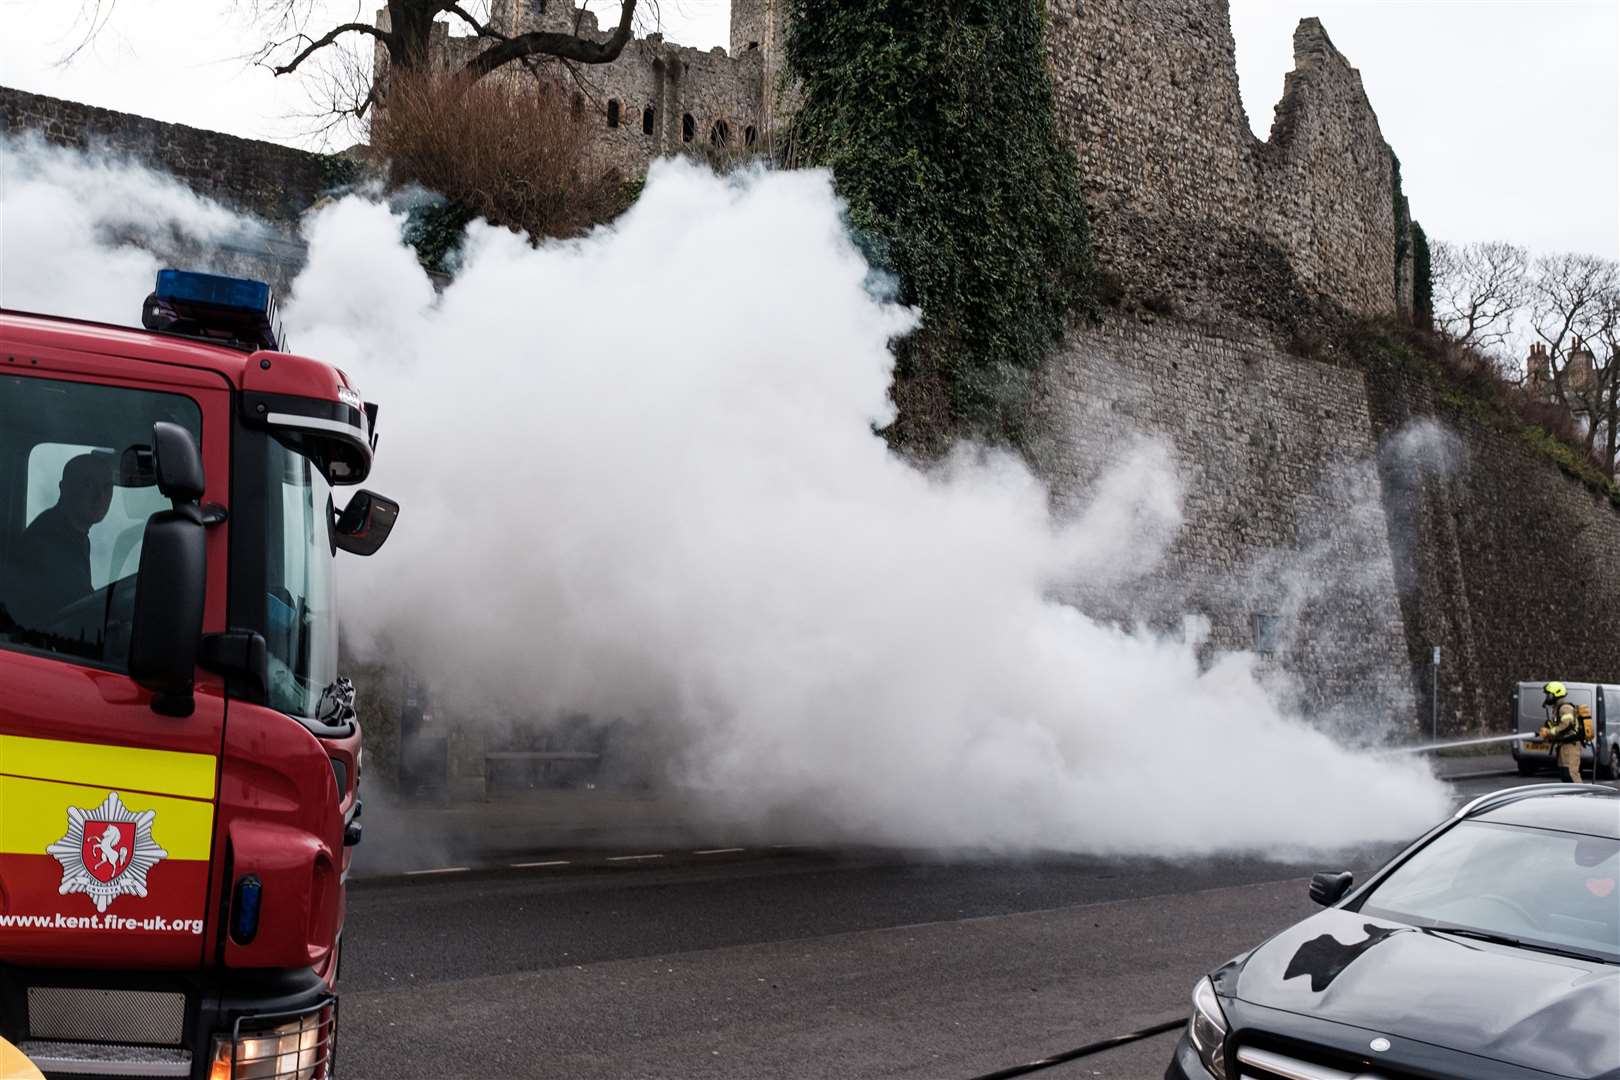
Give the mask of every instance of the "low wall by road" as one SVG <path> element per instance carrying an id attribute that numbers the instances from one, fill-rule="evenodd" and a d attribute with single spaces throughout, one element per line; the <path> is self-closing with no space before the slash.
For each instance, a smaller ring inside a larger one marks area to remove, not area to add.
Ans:
<path id="1" fill-rule="evenodd" d="M 0 86 L 0 135 L 34 132 L 53 144 L 89 148 L 100 146 L 173 175 L 199 193 L 235 209 L 247 211 L 274 223 L 294 220 L 341 177 L 345 168 L 340 158 L 100 108 Z"/>

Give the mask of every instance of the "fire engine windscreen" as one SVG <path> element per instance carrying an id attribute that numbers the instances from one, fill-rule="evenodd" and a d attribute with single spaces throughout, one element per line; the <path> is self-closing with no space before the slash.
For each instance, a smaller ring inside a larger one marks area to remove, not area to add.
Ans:
<path id="1" fill-rule="evenodd" d="M 347 366 L 388 410 L 375 484 L 399 495 L 407 519 L 386 559 L 344 567 L 370 634 L 434 686 L 439 708 L 545 718 L 578 713 L 620 722 L 703 815 L 772 835 L 971 849 L 1130 850 L 1182 854 L 1408 836 L 1444 812 L 1443 794 L 1421 765 L 1360 757 L 1277 706 L 1245 652 L 1201 658 L 1198 627 L 1165 634 L 1097 622 L 1057 599 L 1072 585 L 1128 591 L 1153 570 L 1180 527 L 1182 491 L 1168 442 L 1148 437 L 1122 447 L 1079 514 L 1054 519 L 1046 490 L 1014 456 L 965 447 L 933 470 L 907 464 L 873 430 L 890 420 L 891 342 L 917 324 L 853 246 L 826 174 L 765 173 L 720 179 L 694 166 L 658 164 L 639 203 L 615 224 L 582 241 L 532 248 L 511 233 L 474 226 L 456 280 L 437 297 L 385 208 L 352 199 L 323 210 L 308 229 L 311 263 L 295 284 L 288 326 L 303 348 Z"/>
<path id="2" fill-rule="evenodd" d="M 851 241 L 828 175 L 812 171 L 718 177 L 692 165 L 657 164 L 638 203 L 612 226 L 579 241 L 535 247 L 505 231 L 474 225 L 453 283 L 436 294 L 387 207 L 351 196 L 306 219 L 309 259 L 283 315 L 299 351 L 340 364 L 385 412 L 373 487 L 399 498 L 404 519 L 382 558 L 339 561 L 346 630 L 430 684 L 442 720 L 473 725 L 482 715 L 531 716 L 536 726 L 579 713 L 618 725 L 648 764 L 706 818 L 775 837 L 977 850 L 1129 851 L 1175 855 L 1313 847 L 1411 835 L 1445 812 L 1444 791 L 1418 762 L 1363 757 L 1278 704 L 1254 655 L 1206 647 L 1197 621 L 1166 633 L 1091 619 L 1062 599 L 1091 592 L 1127 597 L 1158 573 L 1181 524 L 1183 492 L 1171 443 L 1152 435 L 1119 445 L 1079 510 L 1054 516 L 1046 487 L 1014 456 L 967 447 L 926 470 L 900 459 L 873 430 L 891 419 L 892 341 L 928 315 L 898 307 Z M 64 171 L 13 162 L 23 179 L 4 187 L 8 294 L 34 286 L 10 274 L 13 231 L 32 228 L 10 203 L 50 204 Z M 83 261 L 97 243 L 66 214 L 29 248 L 30 279 L 76 288 L 81 275 L 46 266 L 59 250 Z M 134 321 L 152 278 L 128 274 L 127 321 Z M 102 275 L 94 300 L 111 307 Z"/>

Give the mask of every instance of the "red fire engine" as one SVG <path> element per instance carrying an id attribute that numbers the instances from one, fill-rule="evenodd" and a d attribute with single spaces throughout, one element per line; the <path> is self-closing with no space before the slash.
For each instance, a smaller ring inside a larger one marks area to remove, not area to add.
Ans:
<path id="1" fill-rule="evenodd" d="M 350 848 L 359 840 L 361 747 L 349 683 L 338 675 L 334 567 L 338 551 L 369 556 L 384 543 L 399 507 L 363 489 L 334 509 L 333 486 L 360 484 L 371 469 L 376 414 L 335 367 L 284 351 L 272 291 L 260 282 L 165 270 L 141 314 L 146 331 L 0 311 L 0 1038 L 16 1044 L 46 1075 L 331 1080 L 335 1063 L 338 973 Z"/>

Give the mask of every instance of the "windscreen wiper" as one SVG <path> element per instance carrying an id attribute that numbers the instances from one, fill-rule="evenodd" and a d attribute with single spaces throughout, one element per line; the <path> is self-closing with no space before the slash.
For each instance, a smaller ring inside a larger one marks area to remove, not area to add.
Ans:
<path id="1" fill-rule="evenodd" d="M 317 719 L 326 724 L 335 725 L 349 721 L 356 715 L 354 707 L 355 690 L 351 681 L 345 677 L 340 677 L 324 688 L 317 704 Z"/>
<path id="2" fill-rule="evenodd" d="M 1467 928 L 1444 926 L 1426 927 L 1427 931 L 1525 949 L 1568 958 L 1616 964 L 1616 960 L 1588 952 L 1528 941 L 1515 937 Z"/>

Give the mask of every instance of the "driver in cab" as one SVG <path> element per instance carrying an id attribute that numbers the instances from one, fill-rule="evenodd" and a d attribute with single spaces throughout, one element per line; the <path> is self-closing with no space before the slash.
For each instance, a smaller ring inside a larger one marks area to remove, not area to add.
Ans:
<path id="1" fill-rule="evenodd" d="M 44 630 L 64 608 L 93 593 L 89 531 L 109 512 L 114 484 L 114 458 L 111 454 L 89 453 L 70 459 L 63 468 L 57 503 L 39 513 L 23 534 L 17 547 L 13 573 L 13 618 L 22 626 Z"/>

